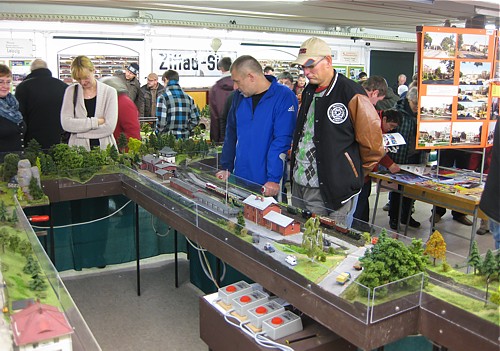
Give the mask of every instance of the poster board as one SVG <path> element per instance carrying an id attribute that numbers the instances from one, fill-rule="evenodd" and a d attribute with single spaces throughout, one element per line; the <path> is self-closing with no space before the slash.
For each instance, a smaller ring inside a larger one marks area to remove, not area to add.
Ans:
<path id="1" fill-rule="evenodd" d="M 498 32 L 481 29 L 445 27 L 421 27 L 417 36 L 419 49 L 419 87 L 417 149 L 483 148 L 488 145 L 489 134 L 493 132 L 499 112 L 499 91 L 498 80 L 500 76 L 498 61 Z"/>

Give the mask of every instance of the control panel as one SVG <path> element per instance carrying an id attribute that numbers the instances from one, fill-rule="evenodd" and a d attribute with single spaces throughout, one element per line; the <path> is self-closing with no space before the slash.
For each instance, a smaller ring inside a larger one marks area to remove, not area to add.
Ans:
<path id="1" fill-rule="evenodd" d="M 249 309 L 256 307 L 268 301 L 269 295 L 265 293 L 258 290 L 255 290 L 250 293 L 242 295 L 233 299 L 231 304 L 234 310 L 238 315 L 242 316 L 246 316 Z"/>
<path id="2" fill-rule="evenodd" d="M 243 295 L 251 293 L 253 289 L 252 289 L 251 285 L 244 281 L 240 281 L 235 283 L 218 289 L 218 297 L 221 301 L 227 305 L 231 304 L 233 299 Z"/>
<path id="3" fill-rule="evenodd" d="M 272 300 L 256 307 L 248 310 L 247 316 L 252 326 L 258 329 L 262 329 L 262 322 L 267 319 L 274 316 L 281 314 L 285 311 L 284 307 L 275 301 Z"/>
<path id="4" fill-rule="evenodd" d="M 267 319 L 263 321 L 262 326 L 262 330 L 267 336 L 273 340 L 279 339 L 291 334 L 301 331 L 303 328 L 301 318 L 295 314 L 289 311 L 286 311 L 282 313 Z"/>

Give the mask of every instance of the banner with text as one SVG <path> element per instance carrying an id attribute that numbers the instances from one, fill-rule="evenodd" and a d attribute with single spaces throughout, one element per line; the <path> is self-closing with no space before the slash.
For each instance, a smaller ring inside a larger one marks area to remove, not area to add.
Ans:
<path id="1" fill-rule="evenodd" d="M 220 76 L 220 72 L 217 67 L 219 60 L 224 57 L 229 57 L 233 60 L 237 58 L 237 54 L 235 51 L 229 52 L 220 51 L 216 53 L 214 51 L 204 50 L 174 50 L 152 49 L 152 67 L 154 72 L 158 72 L 160 74 L 168 70 L 174 70 L 178 72 L 180 76 L 197 76 L 201 77 L 206 76 Z"/>

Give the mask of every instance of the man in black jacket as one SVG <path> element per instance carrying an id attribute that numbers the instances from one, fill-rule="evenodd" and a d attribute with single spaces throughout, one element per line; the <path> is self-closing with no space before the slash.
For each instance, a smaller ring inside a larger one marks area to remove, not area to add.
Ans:
<path id="1" fill-rule="evenodd" d="M 303 208 L 320 215 L 330 215 L 336 220 L 350 226 L 358 195 L 363 185 L 364 176 L 368 174 L 384 155 L 380 119 L 362 86 L 333 70 L 331 49 L 322 39 L 312 37 L 302 44 L 297 58 L 293 63 L 301 66 L 309 82 L 302 94 L 302 104 L 299 111 L 293 142 L 291 157 L 292 205 Z"/>
<path id="2" fill-rule="evenodd" d="M 498 121 L 497 121 L 494 133 L 494 140 L 492 150 L 490 167 L 487 179 L 480 203 L 479 207 L 489 218 L 490 231 L 493 235 L 496 250 L 500 249 L 500 177 L 499 173 L 500 169 L 500 130 Z"/>
<path id="3" fill-rule="evenodd" d="M 52 77 L 52 73 L 47 67 L 47 63 L 43 60 L 39 59 L 35 59 L 30 66 L 31 72 L 17 87 L 14 95 L 19 102 L 19 109 L 24 119 L 27 126 L 27 130 L 25 136 L 25 146 L 30 140 L 34 139 L 41 145 L 42 149 L 49 149 L 52 145 L 60 143 L 63 131 L 60 120 L 60 113 L 63 99 L 67 84 L 58 79 Z"/>

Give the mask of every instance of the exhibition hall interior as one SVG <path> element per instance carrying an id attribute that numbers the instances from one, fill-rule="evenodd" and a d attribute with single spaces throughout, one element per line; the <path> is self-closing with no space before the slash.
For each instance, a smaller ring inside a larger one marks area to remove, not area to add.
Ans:
<path id="1" fill-rule="evenodd" d="M 500 349 L 500 128 L 500 6 L 497 0 L 324 1 L 320 0 L 230 1 L 0 1 L 0 308 L 0 351 L 34 350 L 303 351 L 492 351 Z"/>

